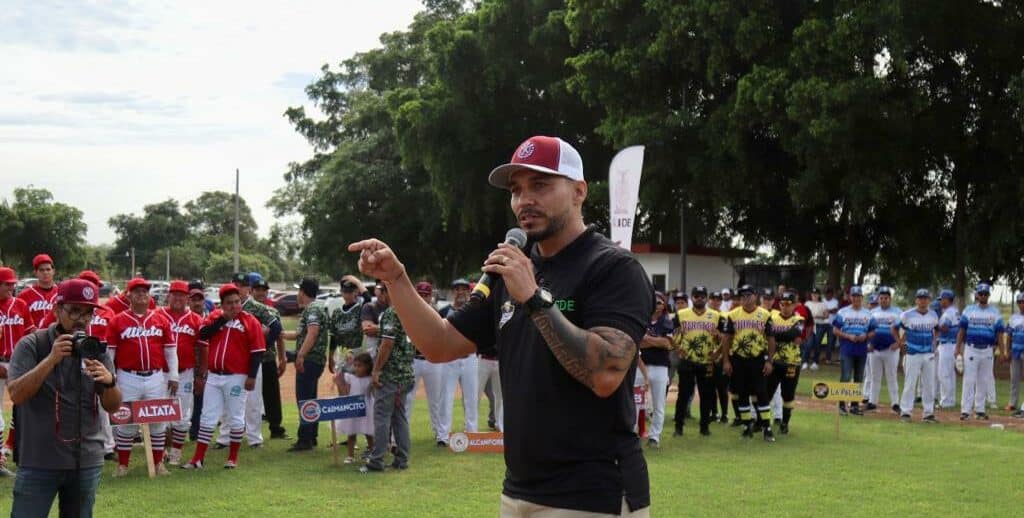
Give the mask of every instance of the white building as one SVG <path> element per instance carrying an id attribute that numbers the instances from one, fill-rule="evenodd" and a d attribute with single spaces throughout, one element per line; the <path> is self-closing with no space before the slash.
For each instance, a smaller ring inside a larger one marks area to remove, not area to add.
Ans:
<path id="1" fill-rule="evenodd" d="M 687 247 L 685 283 L 682 277 L 682 263 L 679 246 L 642 243 L 632 243 L 632 251 L 646 271 L 655 289 L 662 291 L 685 288 L 687 292 L 693 285 L 704 285 L 711 291 L 717 291 L 727 287 L 734 290 L 740 278 L 734 266 L 743 264 L 746 258 L 755 257 L 755 252 L 740 249 L 714 248 L 691 245 Z"/>

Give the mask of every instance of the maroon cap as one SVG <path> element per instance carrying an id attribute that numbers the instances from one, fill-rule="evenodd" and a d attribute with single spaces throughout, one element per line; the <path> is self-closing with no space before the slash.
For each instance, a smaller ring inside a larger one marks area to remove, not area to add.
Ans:
<path id="1" fill-rule="evenodd" d="M 193 296 L 197 295 L 201 296 L 205 299 L 205 294 L 204 290 L 197 288 L 191 288 L 188 293 L 190 298 Z"/>
<path id="2" fill-rule="evenodd" d="M 15 272 L 12 268 L 6 267 L 0 267 L 0 283 L 17 283 L 17 277 Z"/>
<path id="3" fill-rule="evenodd" d="M 53 260 L 49 255 L 45 254 L 37 254 L 33 259 L 32 264 L 34 270 L 39 268 L 39 266 L 46 263 L 53 264 Z"/>
<path id="4" fill-rule="evenodd" d="M 126 291 L 130 292 L 134 289 L 139 287 L 143 287 L 147 289 L 147 290 L 151 288 L 151 285 L 145 279 L 140 277 L 136 277 L 127 282 Z"/>
<path id="5" fill-rule="evenodd" d="M 181 280 L 175 280 L 170 283 L 168 291 L 169 293 L 173 292 L 177 292 L 185 294 L 189 294 L 188 282 Z"/>
<path id="6" fill-rule="evenodd" d="M 91 270 L 86 270 L 81 272 L 78 276 L 79 280 L 80 279 L 86 280 L 93 283 L 97 288 L 101 286 L 101 281 L 99 275 L 95 272 Z"/>
<path id="7" fill-rule="evenodd" d="M 234 294 L 239 294 L 239 287 L 232 283 L 226 283 L 221 286 L 219 290 L 219 297 L 223 300 L 227 295 Z"/>
<path id="8" fill-rule="evenodd" d="M 89 281 L 81 279 L 69 279 L 60 283 L 57 288 L 57 293 L 54 299 L 54 304 L 82 304 L 100 307 L 98 303 L 98 289 Z"/>
<path id="9" fill-rule="evenodd" d="M 416 290 L 418 294 L 425 295 L 432 295 L 433 291 L 433 287 L 431 283 L 423 281 L 416 284 Z"/>
<path id="10" fill-rule="evenodd" d="M 493 169 L 489 176 L 489 183 L 496 187 L 508 189 L 511 175 L 520 170 L 527 169 L 553 175 L 563 176 L 574 181 L 584 181 L 582 159 L 577 150 L 560 138 L 545 136 L 534 136 L 521 143 L 513 154 L 509 163 L 501 165 Z"/>

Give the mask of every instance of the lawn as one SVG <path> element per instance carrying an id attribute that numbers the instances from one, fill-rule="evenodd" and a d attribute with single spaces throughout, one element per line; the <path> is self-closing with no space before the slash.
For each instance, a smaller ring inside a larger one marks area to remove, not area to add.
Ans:
<path id="1" fill-rule="evenodd" d="M 869 417 L 843 417 L 840 437 L 836 439 L 832 411 L 812 410 L 802 401 L 794 416 L 791 434 L 770 445 L 760 440 L 742 441 L 736 428 L 715 424 L 710 439 L 696 435 L 696 426 L 688 426 L 684 437 L 672 438 L 670 423 L 660 450 L 647 450 L 654 516 L 734 516 L 753 512 L 761 516 L 874 516 L 942 514 L 948 516 L 1014 515 L 1024 497 L 1018 483 L 1022 438 L 1019 432 L 962 425 L 949 413 L 938 426 Z M 289 441 L 272 441 L 260 451 L 243 447 L 239 469 L 230 472 L 221 468 L 227 450 L 209 451 L 207 469 L 201 472 L 174 471 L 170 477 L 148 480 L 140 449 L 136 449 L 129 479 L 112 479 L 113 463 L 107 463 L 98 494 L 97 516 L 309 516 L 313 513 L 347 516 L 496 516 L 504 468 L 501 455 L 457 454 L 435 447 L 424 400 L 416 402 L 412 426 L 413 442 L 410 470 L 360 475 L 355 465 L 333 467 L 327 425 L 321 426 L 320 447 L 315 452 L 285 453 Z M 0 479 L 0 517 L 9 514 L 12 479 Z M 834 368 L 808 374 L 800 394 L 808 392 L 811 378 L 837 379 Z M 294 435 L 297 412 L 293 404 L 286 404 L 286 428 Z M 1006 384 L 999 384 L 1000 403 L 1005 403 Z M 454 421 L 461 424 L 461 411 L 456 409 Z"/>

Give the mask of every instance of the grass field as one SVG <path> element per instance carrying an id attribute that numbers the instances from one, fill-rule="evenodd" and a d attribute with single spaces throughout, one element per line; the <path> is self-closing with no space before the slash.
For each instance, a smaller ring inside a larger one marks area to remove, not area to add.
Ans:
<path id="1" fill-rule="evenodd" d="M 671 406 L 661 450 L 647 450 L 654 516 L 733 516 L 754 513 L 761 516 L 915 516 L 932 515 L 1013 516 L 1024 500 L 1019 480 L 1023 436 L 1015 431 L 961 425 L 954 414 L 945 414 L 941 425 L 906 424 L 890 418 L 843 417 L 840 437 L 836 439 L 834 412 L 800 402 L 793 421 L 791 434 L 770 445 L 760 440 L 742 441 L 736 428 L 715 424 L 710 438 L 699 437 L 691 424 L 683 438 L 671 438 Z M 314 452 L 286 453 L 289 441 L 271 441 L 261 450 L 242 449 L 239 469 L 230 472 L 221 468 L 227 450 L 210 450 L 205 472 L 174 471 L 170 477 L 148 480 L 140 448 L 133 453 L 131 477 L 112 480 L 113 463 L 106 464 L 95 513 L 100 517 L 172 516 L 496 516 L 504 467 L 501 455 L 456 454 L 435 447 L 424 400 L 418 400 L 414 409 L 411 463 L 408 471 L 360 474 L 355 465 L 334 467 L 330 450 L 322 446 Z M 9 515 L 12 479 L 0 479 L 0 517 Z M 836 380 L 835 367 L 807 374 L 799 393 L 809 392 L 811 378 Z M 286 428 L 294 435 L 297 412 L 293 404 L 286 403 Z M 330 442 L 329 427 L 321 426 L 320 445 Z M 1000 403 L 1005 403 L 1006 382 L 999 383 Z M 453 421 L 462 423 L 461 412 L 457 407 Z"/>

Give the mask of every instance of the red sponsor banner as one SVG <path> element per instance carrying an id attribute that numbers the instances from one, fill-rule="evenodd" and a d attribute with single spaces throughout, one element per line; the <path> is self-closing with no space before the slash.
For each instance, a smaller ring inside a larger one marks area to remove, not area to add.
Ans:
<path id="1" fill-rule="evenodd" d="M 504 441 L 502 432 L 467 432 L 465 433 L 453 433 L 449 438 L 449 446 L 452 451 L 458 453 L 466 452 L 483 453 L 504 453 Z"/>
<path id="2" fill-rule="evenodd" d="M 124 402 L 118 410 L 110 414 L 111 423 L 115 425 L 172 422 L 181 421 L 181 411 L 179 399 L 164 399 Z"/>

